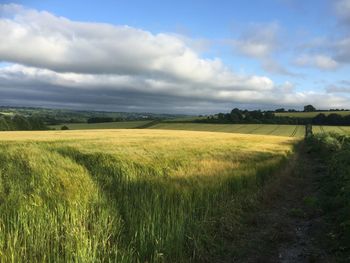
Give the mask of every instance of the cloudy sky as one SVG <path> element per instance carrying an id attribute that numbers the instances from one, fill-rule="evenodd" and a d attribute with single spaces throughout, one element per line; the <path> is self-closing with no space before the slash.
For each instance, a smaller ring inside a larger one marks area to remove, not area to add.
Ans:
<path id="1" fill-rule="evenodd" d="M 221 0 L 217 1 L 201 0 L 153 1 L 129 0 L 108 1 L 104 0 L 87 2 L 82 0 L 34 0 L 9 2 L 0 0 L 0 105 L 32 106 L 100 110 L 161 112 L 172 113 L 212 113 L 236 107 L 252 109 L 298 108 L 310 103 L 319 108 L 350 108 L 350 0 L 249 0 L 243 1 Z"/>

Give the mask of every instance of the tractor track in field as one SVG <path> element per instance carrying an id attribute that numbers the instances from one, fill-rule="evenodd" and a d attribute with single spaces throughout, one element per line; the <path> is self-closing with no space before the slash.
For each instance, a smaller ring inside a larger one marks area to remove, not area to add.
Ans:
<path id="1" fill-rule="evenodd" d="M 296 134 L 299 128 L 299 127 L 297 124 L 295 128 L 290 136 L 291 137 L 295 137 Z"/>
<path id="2" fill-rule="evenodd" d="M 242 125 L 241 126 L 236 129 L 237 130 L 231 131 L 234 133 L 238 132 L 240 130 L 246 126 Z"/>
<path id="3" fill-rule="evenodd" d="M 271 135 L 272 134 L 279 129 L 281 125 L 277 125 L 274 129 L 267 133 L 267 135 Z"/>
<path id="4" fill-rule="evenodd" d="M 156 125 L 160 123 L 160 121 L 156 120 L 154 121 L 152 121 L 148 123 L 135 127 L 135 129 L 144 129 L 149 128 Z"/>
<path id="5" fill-rule="evenodd" d="M 254 134 L 254 132 L 255 132 L 265 126 L 266 125 L 263 125 L 259 126 L 253 129 L 246 133 L 249 134 Z"/>

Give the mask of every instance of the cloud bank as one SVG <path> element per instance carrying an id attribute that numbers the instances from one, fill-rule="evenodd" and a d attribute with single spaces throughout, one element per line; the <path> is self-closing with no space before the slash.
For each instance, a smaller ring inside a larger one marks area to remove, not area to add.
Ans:
<path id="1" fill-rule="evenodd" d="M 325 106 L 342 106 L 347 100 L 326 93 L 308 92 L 296 92 L 290 81 L 279 84 L 264 76 L 240 74 L 229 68 L 218 58 L 203 58 L 180 37 L 174 34 L 166 33 L 153 34 L 147 31 L 127 26 L 120 26 L 109 24 L 74 21 L 43 11 L 28 9 L 21 5 L 0 5 L 0 35 L 5 36 L 0 43 L 0 61 L 8 63 L 0 68 L 0 104 L 24 104 L 112 110 L 127 110 L 192 113 L 214 111 L 239 104 L 252 105 L 281 105 L 300 106 L 306 103 Z M 276 28 L 270 31 L 263 32 L 257 39 L 263 39 L 267 43 L 262 45 L 247 36 L 245 40 L 236 43 L 238 49 L 253 56 L 266 57 L 271 53 L 275 42 L 274 37 Z M 278 66 L 271 61 L 266 60 L 266 65 L 278 70 Z"/>

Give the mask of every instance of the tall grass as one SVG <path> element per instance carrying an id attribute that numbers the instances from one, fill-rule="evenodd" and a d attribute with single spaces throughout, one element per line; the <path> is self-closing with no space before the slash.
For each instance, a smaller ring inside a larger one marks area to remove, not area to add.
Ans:
<path id="1" fill-rule="evenodd" d="M 261 188 L 269 177 L 283 162 L 292 149 L 293 141 L 285 138 L 254 136 L 244 136 L 189 132 L 141 131 L 107 132 L 104 138 L 100 139 L 100 133 L 84 133 L 87 140 L 76 140 L 77 132 L 70 132 L 64 140 L 58 141 L 53 137 L 48 142 L 42 141 L 34 132 L 30 142 L 1 142 L 0 149 L 0 256 L 3 262 L 168 262 L 200 261 L 213 234 L 205 226 L 219 216 L 220 204 L 237 199 L 248 199 Z M 241 209 L 238 204 L 231 208 L 239 214 Z"/>

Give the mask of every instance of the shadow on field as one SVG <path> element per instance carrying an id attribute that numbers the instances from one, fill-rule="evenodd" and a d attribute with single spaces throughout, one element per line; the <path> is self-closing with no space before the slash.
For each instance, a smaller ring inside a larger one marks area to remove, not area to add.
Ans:
<path id="1" fill-rule="evenodd" d="M 222 249 L 212 242 L 217 235 L 231 235 L 235 236 L 236 228 L 234 227 L 227 233 L 222 232 L 212 225 L 212 221 L 217 222 L 218 217 L 223 217 L 230 221 L 230 225 L 239 227 L 244 203 L 253 202 L 255 195 L 249 196 L 248 192 L 252 191 L 259 192 L 277 168 L 283 165 L 287 158 L 268 152 L 260 152 L 246 153 L 246 161 L 251 165 L 238 174 L 232 173 L 225 177 L 217 178 L 208 176 L 203 178 L 198 176 L 180 177 L 169 176 L 166 169 L 159 167 L 153 167 L 131 161 L 126 162 L 111 154 L 103 153 L 84 153 L 72 147 L 62 147 L 54 150 L 60 154 L 71 159 L 85 168 L 99 188 L 106 199 L 110 208 L 109 214 L 118 214 L 122 220 L 122 238 L 124 246 L 130 247 L 138 253 L 137 258 L 154 262 L 163 260 L 175 262 L 182 262 L 185 254 L 195 262 L 209 262 L 216 258 Z M 220 205 L 228 202 L 232 205 L 225 212 Z M 233 217 L 227 218 L 227 214 Z"/>

